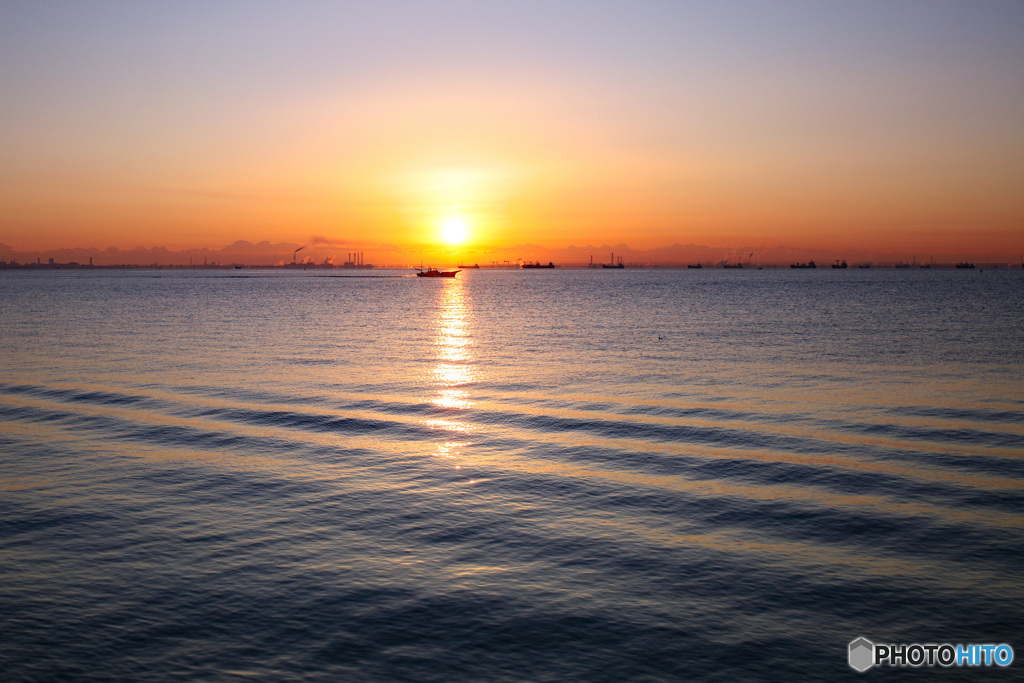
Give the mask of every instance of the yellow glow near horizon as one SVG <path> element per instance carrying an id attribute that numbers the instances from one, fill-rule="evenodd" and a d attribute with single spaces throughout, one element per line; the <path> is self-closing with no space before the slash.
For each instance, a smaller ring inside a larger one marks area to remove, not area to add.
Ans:
<path id="1" fill-rule="evenodd" d="M 468 220 L 461 216 L 445 216 L 441 222 L 441 239 L 445 244 L 453 246 L 462 245 L 468 240 L 470 231 Z"/>

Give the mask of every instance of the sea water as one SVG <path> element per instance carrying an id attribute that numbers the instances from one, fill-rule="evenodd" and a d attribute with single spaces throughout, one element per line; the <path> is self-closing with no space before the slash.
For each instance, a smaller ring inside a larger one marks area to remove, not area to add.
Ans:
<path id="1" fill-rule="evenodd" d="M 472 270 L 452 280 L 410 277 L 410 271 L 229 271 L 197 270 L 0 271 L 0 676 L 4 681 L 97 680 L 511 681 L 830 680 L 859 677 L 847 663 L 847 644 L 861 636 L 877 643 L 1008 643 L 1024 654 L 1024 274 L 1019 271 L 871 270 Z M 995 680 L 1019 677 L 1023 659 L 1006 668 L 891 671 L 881 673 Z"/>

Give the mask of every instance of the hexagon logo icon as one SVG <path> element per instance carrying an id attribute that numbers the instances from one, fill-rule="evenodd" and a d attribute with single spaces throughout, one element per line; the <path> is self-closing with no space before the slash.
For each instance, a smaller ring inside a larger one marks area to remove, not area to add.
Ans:
<path id="1" fill-rule="evenodd" d="M 848 664 L 854 669 L 859 672 L 863 672 L 873 666 L 874 654 L 874 644 L 861 636 L 855 640 L 849 643 Z"/>

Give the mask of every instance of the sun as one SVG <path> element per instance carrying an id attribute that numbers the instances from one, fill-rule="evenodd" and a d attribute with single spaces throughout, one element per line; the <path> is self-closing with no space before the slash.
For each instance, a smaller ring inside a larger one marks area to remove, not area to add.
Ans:
<path id="1" fill-rule="evenodd" d="M 466 242 L 469 236 L 469 223 L 464 217 L 458 216 L 447 216 L 441 220 L 441 238 L 444 243 L 453 246 L 462 244 Z"/>

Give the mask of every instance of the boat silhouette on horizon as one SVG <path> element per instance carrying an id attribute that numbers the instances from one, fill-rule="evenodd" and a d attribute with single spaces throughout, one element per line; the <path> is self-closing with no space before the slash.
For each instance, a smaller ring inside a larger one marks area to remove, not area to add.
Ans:
<path id="1" fill-rule="evenodd" d="M 443 277 L 454 278 L 460 270 L 448 271 L 441 271 L 435 268 L 428 268 L 425 270 L 420 270 L 416 274 L 417 277 Z"/>

